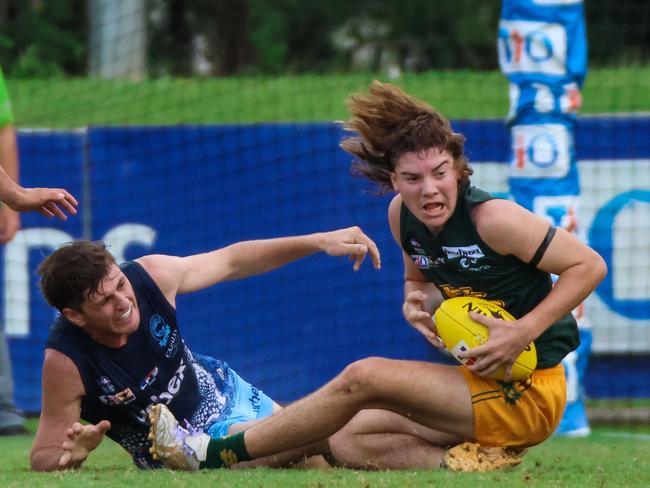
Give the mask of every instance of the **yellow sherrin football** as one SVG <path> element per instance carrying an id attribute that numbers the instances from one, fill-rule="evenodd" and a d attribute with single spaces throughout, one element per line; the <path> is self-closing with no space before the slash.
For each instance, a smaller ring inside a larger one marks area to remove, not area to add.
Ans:
<path id="1" fill-rule="evenodd" d="M 473 358 L 461 360 L 457 355 L 462 351 L 470 350 L 488 341 L 489 332 L 487 327 L 469 318 L 469 312 L 473 311 L 480 314 L 514 322 L 515 318 L 499 305 L 494 302 L 478 298 L 463 296 L 445 300 L 435 312 L 434 317 L 438 334 L 444 343 L 447 350 L 460 362 L 466 365 L 471 365 L 477 359 Z M 535 346 L 532 341 L 518 357 L 513 365 L 511 377 L 512 382 L 522 380 L 531 375 L 537 364 L 537 356 Z M 502 380 L 504 376 L 504 369 L 500 368 L 489 377 L 498 380 Z"/>

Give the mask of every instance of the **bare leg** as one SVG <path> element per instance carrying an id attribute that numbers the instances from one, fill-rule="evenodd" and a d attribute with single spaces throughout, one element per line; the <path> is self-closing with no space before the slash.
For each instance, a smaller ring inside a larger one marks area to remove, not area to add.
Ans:
<path id="1" fill-rule="evenodd" d="M 333 457 L 344 466 L 361 469 L 428 469 L 441 467 L 444 450 L 449 446 L 464 442 L 462 437 L 435 430 L 417 423 L 396 413 L 384 410 L 362 410 L 347 424 L 330 438 L 330 446 Z"/>
<path id="2" fill-rule="evenodd" d="M 311 395 L 292 404 L 246 431 L 244 435 L 247 450 L 252 458 L 263 457 L 309 445 L 325 439 L 343 427 L 359 410 L 373 408 L 392 411 L 432 429 L 451 434 L 459 438 L 473 438 L 473 418 L 470 394 L 464 379 L 456 367 L 422 362 L 389 360 L 380 358 L 370 358 L 351 364 L 335 379 Z"/>
<path id="3" fill-rule="evenodd" d="M 270 456 L 260 458 L 250 461 L 237 463 L 230 468 L 235 469 L 249 469 L 257 467 L 284 468 L 291 467 L 304 469 L 321 468 L 328 468 L 332 466 L 325 459 L 322 454 L 329 453 L 328 441 L 322 441 L 311 445 Z M 231 425 L 228 431 L 229 435 L 244 431 L 256 424 L 260 423 L 263 419 L 253 420 Z M 278 412 L 283 408 L 274 402 L 273 409 L 273 414 Z"/>

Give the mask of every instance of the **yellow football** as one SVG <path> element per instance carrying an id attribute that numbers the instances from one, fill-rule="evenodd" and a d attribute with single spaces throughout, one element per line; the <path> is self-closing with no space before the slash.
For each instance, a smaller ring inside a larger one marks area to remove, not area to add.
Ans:
<path id="1" fill-rule="evenodd" d="M 435 312 L 434 317 L 438 334 L 444 343 L 447 350 L 460 362 L 466 365 L 470 365 L 477 360 L 473 358 L 461 360 L 457 355 L 462 351 L 470 350 L 487 342 L 489 334 L 487 327 L 473 320 L 469 316 L 470 310 L 486 316 L 512 321 L 516 319 L 500 306 L 494 302 L 478 298 L 463 296 L 445 300 Z M 531 342 L 515 361 L 512 369 L 511 380 L 516 381 L 522 380 L 531 375 L 537 364 L 537 357 L 535 345 Z M 502 380 L 504 376 L 504 368 L 500 369 L 489 377 L 498 380 Z"/>

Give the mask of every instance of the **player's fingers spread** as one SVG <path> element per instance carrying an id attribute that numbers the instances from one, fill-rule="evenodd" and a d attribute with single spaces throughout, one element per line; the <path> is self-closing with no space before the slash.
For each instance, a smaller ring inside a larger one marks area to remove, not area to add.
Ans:
<path id="1" fill-rule="evenodd" d="M 376 244 L 371 239 L 364 235 L 365 239 L 363 241 L 366 247 L 366 252 L 370 254 L 371 260 L 372 258 L 374 269 L 380 269 L 381 265 L 381 261 L 380 254 L 379 250 Z"/>
<path id="2" fill-rule="evenodd" d="M 363 257 L 355 256 L 354 259 L 353 270 L 356 271 L 360 268 Z"/>
<path id="3" fill-rule="evenodd" d="M 469 315 L 471 319 L 489 328 L 492 324 L 490 318 L 482 314 L 481 314 L 474 312 L 469 312 Z"/>
<path id="4" fill-rule="evenodd" d="M 411 320 L 416 321 L 422 322 L 428 326 L 429 328 L 432 324 L 431 316 L 426 311 L 418 310 L 411 310 L 408 315 Z"/>
<path id="5" fill-rule="evenodd" d="M 503 380 L 504 382 L 508 382 L 511 380 L 512 374 L 512 369 L 513 365 L 511 364 L 510 364 L 504 367 L 504 375 Z"/>
<path id="6" fill-rule="evenodd" d="M 472 349 L 470 349 L 463 351 L 462 350 L 457 353 L 458 357 L 462 359 L 468 359 L 472 357 L 481 357 L 485 355 L 484 348 L 483 346 L 479 346 Z"/>
<path id="7" fill-rule="evenodd" d="M 40 214 L 48 218 L 52 218 L 54 215 L 45 207 L 41 207 L 38 211 Z"/>
<path id="8" fill-rule="evenodd" d="M 424 336 L 429 340 L 429 342 L 434 346 L 439 349 L 444 349 L 445 347 L 444 343 L 441 340 L 434 332 L 430 331 Z"/>
<path id="9" fill-rule="evenodd" d="M 475 357 L 479 358 L 478 359 L 473 366 L 473 371 L 481 376 L 488 376 L 494 373 L 502 366 L 502 362 L 492 357 L 485 355 L 482 356 L 476 352 L 477 348 L 471 351 Z"/>
<path id="10" fill-rule="evenodd" d="M 78 202 L 75 198 L 75 197 L 65 190 L 60 190 L 62 197 L 61 199 L 61 203 L 67 207 L 67 206 L 74 207 L 78 206 Z"/>
<path id="11" fill-rule="evenodd" d="M 409 292 L 406 296 L 406 301 L 410 303 L 420 303 L 425 301 L 426 299 L 426 294 L 425 294 L 420 290 L 416 290 Z"/>
<path id="12" fill-rule="evenodd" d="M 63 220 L 67 220 L 67 216 L 65 214 L 57 205 L 53 203 L 48 203 L 48 207 L 52 215 L 54 215 L 60 219 Z"/>
<path id="13" fill-rule="evenodd" d="M 71 458 L 71 452 L 66 450 L 61 456 L 59 460 L 59 466 L 61 466 L 61 467 L 65 466 L 70 462 Z"/>
<path id="14" fill-rule="evenodd" d="M 62 206 L 65 210 L 72 214 L 76 214 L 77 212 L 77 208 L 78 204 L 76 200 L 74 200 L 74 198 L 70 196 L 70 199 L 66 198 L 58 202 L 57 203 Z"/>
<path id="15" fill-rule="evenodd" d="M 342 244 L 341 251 L 336 254 L 343 255 L 347 254 L 357 260 L 358 255 L 364 255 L 368 253 L 368 249 L 365 245 L 356 243 Z"/>
<path id="16" fill-rule="evenodd" d="M 105 432 L 111 429 L 111 425 L 110 421 L 106 420 L 101 420 L 97 425 Z"/>

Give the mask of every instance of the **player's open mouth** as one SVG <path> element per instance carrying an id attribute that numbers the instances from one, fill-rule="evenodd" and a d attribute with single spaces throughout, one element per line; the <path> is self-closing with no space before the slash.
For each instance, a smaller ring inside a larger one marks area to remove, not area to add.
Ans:
<path id="1" fill-rule="evenodd" d="M 119 316 L 118 317 L 118 321 L 122 322 L 123 321 L 127 320 L 131 315 L 133 308 L 132 304 L 128 309 Z"/>
<path id="2" fill-rule="evenodd" d="M 434 202 L 432 203 L 428 203 L 423 206 L 424 211 L 430 215 L 434 214 L 438 214 L 444 210 L 444 206 L 442 203 L 438 202 Z"/>

